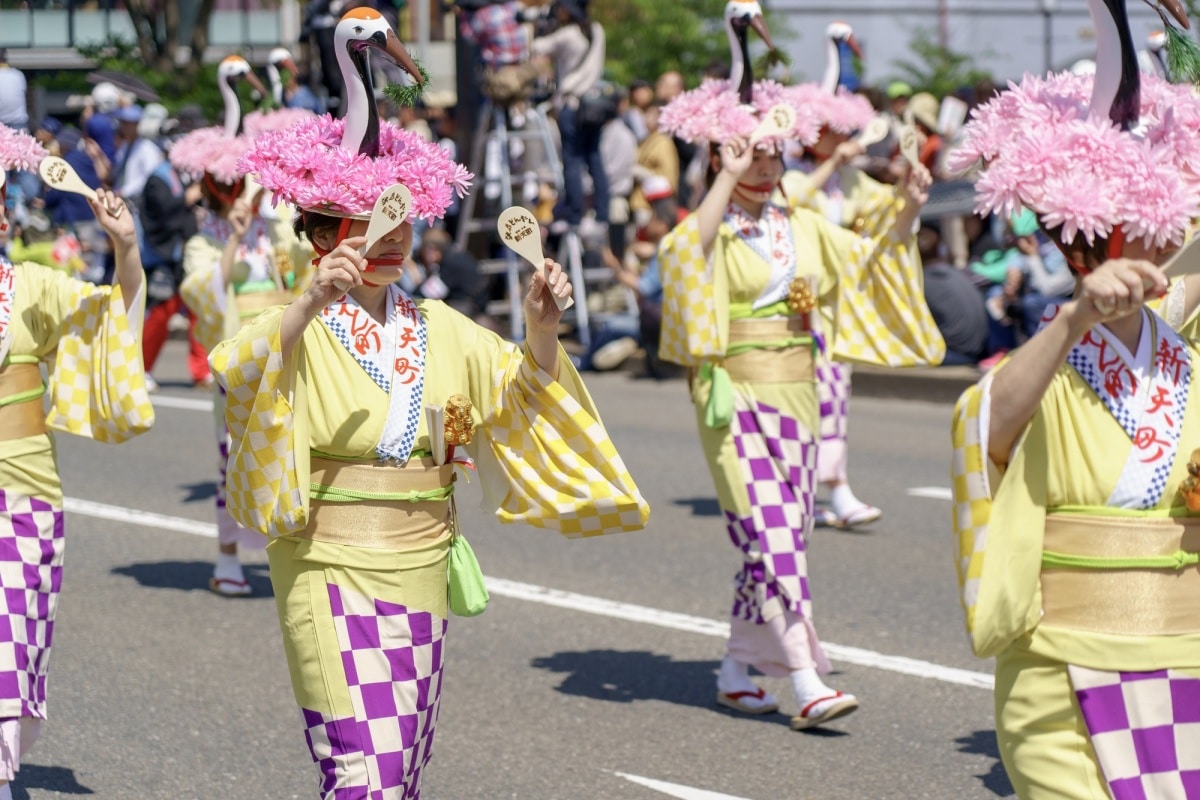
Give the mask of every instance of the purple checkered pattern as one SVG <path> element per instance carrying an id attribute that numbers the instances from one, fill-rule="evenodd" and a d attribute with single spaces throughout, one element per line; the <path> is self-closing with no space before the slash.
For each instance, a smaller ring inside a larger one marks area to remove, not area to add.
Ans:
<path id="1" fill-rule="evenodd" d="M 1071 665 L 1069 673 L 1097 757 L 1115 800 L 1186 800 L 1200 797 L 1200 678 L 1187 676 L 1173 669 L 1142 673 L 1098 671 Z"/>
<path id="2" fill-rule="evenodd" d="M 807 573 L 806 542 L 813 520 L 817 444 L 808 430 L 801 423 L 762 403 L 756 403 L 752 409 L 738 408 L 731 425 L 738 455 L 747 483 L 751 514 L 743 519 L 726 510 L 728 528 L 731 540 L 748 557 L 735 581 L 735 598 L 732 613 L 737 618 L 758 622 L 775 615 L 769 609 L 770 604 L 778 604 L 811 619 L 811 602 Z"/>
<path id="3" fill-rule="evenodd" d="M 354 718 L 337 719 L 303 708 L 310 751 L 322 770 L 321 800 L 418 800 L 422 770 L 430 758 L 439 706 L 446 620 L 422 611 L 411 611 L 404 606 L 373 599 L 331 584 L 328 589 L 345 674 L 354 709 Z"/>
<path id="4" fill-rule="evenodd" d="M 848 434 L 848 404 L 851 388 L 851 365 L 821 360 L 816 367 L 816 382 L 820 413 L 820 437 L 822 441 L 834 440 L 845 441 Z"/>
<path id="5" fill-rule="evenodd" d="M 4 614 L 0 621 L 0 718 L 26 716 L 46 718 L 46 683 L 54 620 L 61 586 L 63 557 L 65 544 L 63 512 L 45 501 L 0 489 L 0 583 Z"/>

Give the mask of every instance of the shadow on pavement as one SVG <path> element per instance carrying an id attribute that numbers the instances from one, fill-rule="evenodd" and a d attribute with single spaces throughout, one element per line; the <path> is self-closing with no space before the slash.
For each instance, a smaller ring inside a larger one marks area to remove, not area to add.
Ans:
<path id="1" fill-rule="evenodd" d="M 213 561 L 162 561 L 149 563 L 138 563 L 113 569 L 113 573 L 133 578 L 142 586 L 149 588 L 158 588 L 208 592 L 209 580 L 213 572 Z M 268 566 L 264 564 L 243 564 L 243 570 L 253 592 L 247 599 L 273 598 Z"/>
<path id="2" fill-rule="evenodd" d="M 995 759 L 989 773 L 977 776 L 985 788 L 997 796 L 1004 797 L 1012 797 L 1015 793 L 1000 758 L 995 730 L 976 731 L 969 735 L 958 738 L 955 742 L 960 752 L 975 755 L 982 755 Z"/>
<path id="3" fill-rule="evenodd" d="M 90 795 L 95 793 L 90 789 L 78 783 L 72 769 L 54 766 L 43 766 L 35 764 L 23 763 L 17 775 L 16 781 L 11 785 L 13 800 L 30 800 L 28 789 L 45 790 L 67 795 Z"/>
<path id="4" fill-rule="evenodd" d="M 718 502 L 715 497 L 702 497 L 698 498 L 678 498 L 672 501 L 674 505 L 685 507 L 691 507 L 693 516 L 712 517 L 722 516 L 722 513 Z"/>
<path id="5" fill-rule="evenodd" d="M 712 710 L 745 719 L 752 718 L 723 708 L 715 703 L 715 675 L 719 664 L 715 661 L 676 661 L 668 656 L 644 651 L 593 650 L 584 652 L 562 652 L 531 661 L 533 667 L 567 674 L 556 690 L 565 694 L 620 703 L 653 700 Z M 789 726 L 790 717 L 785 714 L 767 714 L 759 718 L 762 722 Z M 825 736 L 847 735 L 842 732 L 828 729 L 816 729 L 810 732 Z"/>
<path id="6" fill-rule="evenodd" d="M 186 493 L 181 502 L 187 503 L 198 502 L 216 497 L 216 483 L 212 481 L 197 482 L 199 483 L 185 484 L 180 486 Z"/>

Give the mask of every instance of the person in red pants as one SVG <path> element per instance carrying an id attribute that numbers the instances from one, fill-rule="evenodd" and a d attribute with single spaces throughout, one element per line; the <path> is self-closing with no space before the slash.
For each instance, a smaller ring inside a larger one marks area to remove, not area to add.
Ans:
<path id="1" fill-rule="evenodd" d="M 143 331 L 143 359 L 151 391 L 156 387 L 150 373 L 169 334 L 169 324 L 172 317 L 182 310 L 188 317 L 188 370 L 197 388 L 211 387 L 213 379 L 207 360 L 207 353 L 194 334 L 195 318 L 183 303 L 179 291 L 182 275 L 182 244 L 198 231 L 197 208 L 201 198 L 199 183 L 186 184 L 169 162 L 164 161 L 148 179 L 139 206 L 145 267 L 147 275 L 147 309 Z"/>

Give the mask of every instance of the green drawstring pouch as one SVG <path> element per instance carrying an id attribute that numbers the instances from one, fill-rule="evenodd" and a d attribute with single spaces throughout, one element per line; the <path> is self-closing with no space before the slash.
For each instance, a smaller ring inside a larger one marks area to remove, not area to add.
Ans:
<path id="1" fill-rule="evenodd" d="M 710 428 L 720 428 L 727 427 L 731 424 L 733 416 L 733 397 L 732 382 L 727 372 L 723 367 L 707 362 L 701 368 L 700 374 L 702 379 L 708 379 L 710 383 L 710 391 L 705 410 L 705 425 Z"/>
<path id="2" fill-rule="evenodd" d="M 450 547 L 448 570 L 448 591 L 449 607 L 452 613 L 458 616 L 469 617 L 481 614 L 486 608 L 489 601 L 489 596 L 481 569 L 472 548 L 464 537 L 456 533 Z"/>
<path id="3" fill-rule="evenodd" d="M 480 615 L 485 610 L 490 599 L 486 586 L 483 574 L 472 548 L 460 532 L 455 501 L 451 496 L 450 503 L 450 522 L 453 533 L 449 555 L 448 568 L 448 603 L 450 611 L 457 616 L 468 617 Z"/>

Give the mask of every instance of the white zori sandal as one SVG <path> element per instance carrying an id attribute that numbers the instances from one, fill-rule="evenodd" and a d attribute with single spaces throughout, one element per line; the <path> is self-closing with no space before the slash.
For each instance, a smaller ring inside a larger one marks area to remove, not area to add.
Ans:
<path id="1" fill-rule="evenodd" d="M 797 715 L 791 718 L 791 730 L 803 730 L 817 726 L 847 715 L 856 710 L 859 705 L 857 698 L 853 695 L 838 691 L 834 694 L 819 698 L 805 705 Z"/>

